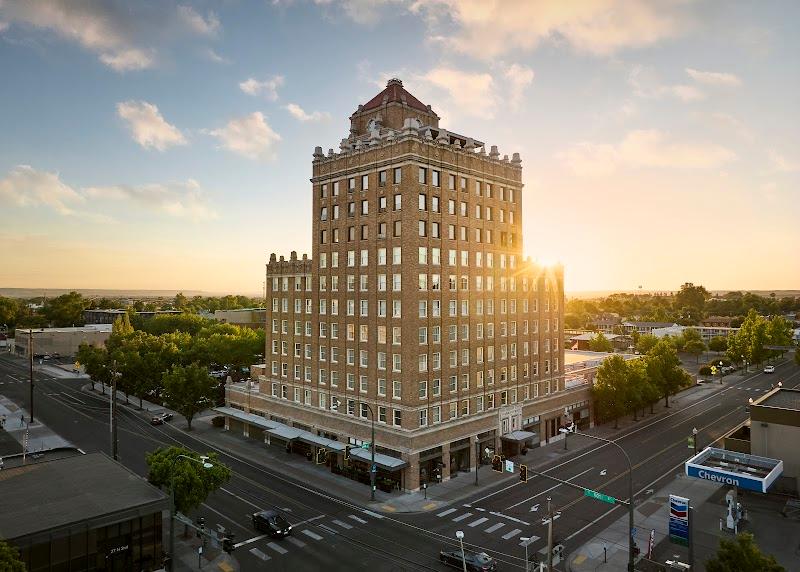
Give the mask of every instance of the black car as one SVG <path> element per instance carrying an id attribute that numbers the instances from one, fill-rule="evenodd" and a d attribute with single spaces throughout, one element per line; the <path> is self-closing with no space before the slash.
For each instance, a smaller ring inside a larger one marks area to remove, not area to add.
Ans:
<path id="1" fill-rule="evenodd" d="M 154 415 L 151 419 L 151 425 L 161 425 L 169 421 L 173 418 L 173 414 L 168 412 L 164 412 Z"/>
<path id="2" fill-rule="evenodd" d="M 466 561 L 466 569 L 471 572 L 476 572 L 493 571 L 497 570 L 496 561 L 485 553 L 464 552 L 464 558 L 462 561 L 462 554 L 461 550 L 456 550 L 452 551 L 440 551 L 440 561 L 447 565 L 460 569 L 464 568 L 464 561 Z"/>
<path id="3" fill-rule="evenodd" d="M 280 538 L 288 536 L 291 532 L 292 526 L 286 521 L 284 517 L 275 511 L 271 510 L 267 510 L 252 514 L 253 527 L 258 531 L 265 533 L 273 537 Z"/>

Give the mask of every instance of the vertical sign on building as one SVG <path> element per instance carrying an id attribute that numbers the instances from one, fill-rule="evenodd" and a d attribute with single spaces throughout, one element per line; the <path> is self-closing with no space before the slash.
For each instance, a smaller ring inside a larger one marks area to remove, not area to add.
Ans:
<path id="1" fill-rule="evenodd" d="M 652 559 L 654 547 L 655 539 L 655 529 L 651 529 L 651 533 L 650 533 L 648 546 L 647 557 L 648 559 Z"/>
<path id="2" fill-rule="evenodd" d="M 669 537 L 672 542 L 680 545 L 688 546 L 689 542 L 689 499 L 674 495 L 670 495 Z"/>

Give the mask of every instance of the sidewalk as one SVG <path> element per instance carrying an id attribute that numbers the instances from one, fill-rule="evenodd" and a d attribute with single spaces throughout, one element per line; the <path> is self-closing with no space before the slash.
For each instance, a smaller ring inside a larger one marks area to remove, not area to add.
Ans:
<path id="1" fill-rule="evenodd" d="M 20 444 L 20 452 L 24 446 L 27 432 L 27 447 L 28 455 L 61 448 L 74 448 L 73 444 L 69 442 L 35 419 L 33 424 L 29 423 L 30 416 L 28 412 L 6 397 L 0 394 L 0 416 L 5 415 L 6 419 L 4 427 L 5 432 Z"/>

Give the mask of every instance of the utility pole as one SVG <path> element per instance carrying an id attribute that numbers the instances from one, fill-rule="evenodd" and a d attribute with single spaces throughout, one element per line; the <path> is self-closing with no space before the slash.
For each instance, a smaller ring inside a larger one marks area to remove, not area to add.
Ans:
<path id="1" fill-rule="evenodd" d="M 548 525 L 547 558 L 547 572 L 552 572 L 552 565 L 553 556 L 552 558 L 553 548 L 553 515 L 551 502 L 551 498 L 547 496 Z"/>
<path id="2" fill-rule="evenodd" d="M 33 423 L 34 419 L 34 387 L 33 364 L 33 349 L 32 332 L 32 328 L 29 328 L 29 345 L 28 349 L 29 357 L 29 366 L 30 388 L 30 423 Z"/>
<path id="3" fill-rule="evenodd" d="M 118 460 L 117 440 L 117 404 L 116 393 L 117 381 L 116 360 L 114 360 L 112 370 L 110 412 L 110 432 L 112 457 L 114 460 Z"/>

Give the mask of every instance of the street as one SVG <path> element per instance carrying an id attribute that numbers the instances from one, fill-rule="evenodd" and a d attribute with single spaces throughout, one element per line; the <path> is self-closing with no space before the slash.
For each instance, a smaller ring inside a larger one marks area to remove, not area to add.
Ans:
<path id="1" fill-rule="evenodd" d="M 234 476 L 191 517 L 204 516 L 207 527 L 223 526 L 235 532 L 236 556 L 244 570 L 272 569 L 281 570 L 446 570 L 438 560 L 439 549 L 458 547 L 455 530 L 463 530 L 466 548 L 485 551 L 498 560 L 500 569 L 522 569 L 524 558 L 523 537 L 534 538 L 528 549 L 531 556 L 546 546 L 547 533 L 546 519 L 547 496 L 553 500 L 555 541 L 565 544 L 565 554 L 601 533 L 610 522 L 624 514 L 625 508 L 584 497 L 582 492 L 530 471 L 527 484 L 514 480 L 499 485 L 500 475 L 492 472 L 471 497 L 450 506 L 416 514 L 376 514 L 359 505 L 327 494 L 322 483 L 300 483 L 258 464 L 217 449 L 222 460 L 231 467 Z M 658 488 L 661 482 L 682 471 L 682 464 L 691 454 L 686 440 L 696 426 L 701 447 L 745 419 L 747 398 L 759 394 L 781 379 L 787 388 L 800 384 L 798 367 L 784 363 L 771 375 L 759 373 L 726 376 L 724 386 L 714 385 L 697 389 L 705 394 L 684 407 L 682 396 L 671 400 L 670 412 L 629 427 L 615 441 L 626 450 L 634 466 L 633 483 L 637 504 Z M 60 379 L 37 370 L 35 382 L 35 418 L 86 452 L 109 451 L 108 396 L 81 390 L 87 379 Z M 627 465 L 615 447 L 570 434 L 566 447 L 572 450 L 591 442 L 591 446 L 575 452 L 547 452 L 553 461 L 541 470 L 546 474 L 626 501 L 628 484 Z M 130 407 L 119 407 L 119 460 L 140 475 L 146 476 L 145 454 L 160 446 L 181 445 L 203 453 L 211 447 L 173 425 L 151 426 L 147 417 L 135 411 L 133 398 Z M 18 358 L 0 355 L 0 392 L 27 409 L 29 397 L 27 364 Z M 281 511 L 294 527 L 291 537 L 274 541 L 254 531 L 249 517 L 253 512 L 271 508 Z M 663 409 L 663 401 L 656 405 L 656 411 Z"/>

